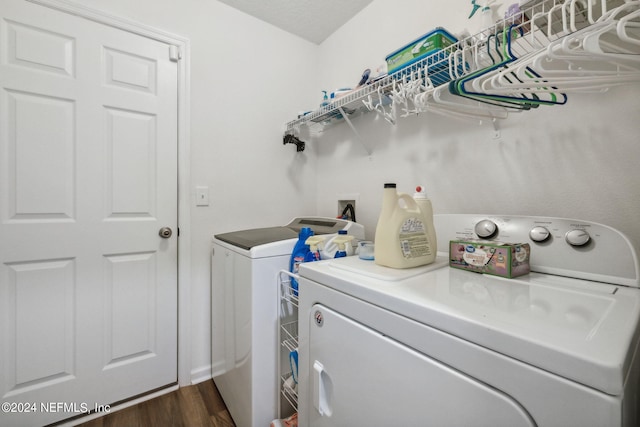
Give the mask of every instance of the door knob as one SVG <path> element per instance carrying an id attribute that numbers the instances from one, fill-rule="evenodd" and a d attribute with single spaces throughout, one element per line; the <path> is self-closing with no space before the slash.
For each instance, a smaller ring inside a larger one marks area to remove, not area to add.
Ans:
<path id="1" fill-rule="evenodd" d="M 166 239 L 166 238 L 170 238 L 172 235 L 172 229 L 169 227 L 162 227 L 159 231 L 159 236 Z"/>

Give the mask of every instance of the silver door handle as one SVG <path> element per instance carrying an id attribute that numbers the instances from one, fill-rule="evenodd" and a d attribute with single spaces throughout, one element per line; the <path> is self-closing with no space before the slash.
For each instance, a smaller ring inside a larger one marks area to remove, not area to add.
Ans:
<path id="1" fill-rule="evenodd" d="M 166 239 L 166 238 L 170 238 L 172 235 L 172 229 L 169 227 L 162 227 L 159 231 L 159 236 Z"/>

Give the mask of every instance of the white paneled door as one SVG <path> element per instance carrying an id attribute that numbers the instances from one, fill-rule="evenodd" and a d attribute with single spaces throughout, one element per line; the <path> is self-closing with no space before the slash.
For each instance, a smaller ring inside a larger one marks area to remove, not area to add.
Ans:
<path id="1" fill-rule="evenodd" d="M 170 59 L 170 45 L 24 0 L 0 0 L 0 402 L 0 425 L 41 425 L 82 414 L 177 381 L 177 65 Z M 164 226 L 173 229 L 170 237 L 161 237 L 159 232 Z"/>

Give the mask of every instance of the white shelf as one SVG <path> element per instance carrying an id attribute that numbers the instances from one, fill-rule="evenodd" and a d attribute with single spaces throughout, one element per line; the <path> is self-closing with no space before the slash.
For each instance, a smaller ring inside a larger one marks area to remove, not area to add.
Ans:
<path id="1" fill-rule="evenodd" d="M 487 44 L 497 41 L 505 34 L 514 35 L 509 40 L 509 52 L 518 60 L 526 60 L 536 54 L 544 54 L 551 44 L 558 44 L 568 36 L 589 30 L 593 26 L 595 32 L 599 29 L 597 19 L 611 9 L 627 7 L 622 0 L 591 0 L 592 9 L 586 9 L 583 2 L 575 0 L 535 0 L 527 3 L 519 14 L 499 22 L 481 32 L 434 53 L 407 67 L 372 83 L 359 88 L 321 108 L 285 124 L 285 143 L 291 142 L 291 136 L 298 136 L 302 127 L 306 126 L 314 133 L 320 132 L 328 126 L 344 121 L 358 134 L 350 120 L 361 114 L 375 111 L 395 125 L 395 117 L 403 117 L 428 111 L 433 111 L 456 117 L 468 117 L 486 119 L 506 118 L 506 114 L 498 114 L 496 107 L 488 107 L 488 113 L 481 113 L 482 106 L 470 105 L 468 97 L 451 95 L 446 102 L 437 103 L 438 99 L 430 99 L 429 106 L 422 102 L 437 90 L 439 94 L 456 89 L 462 80 L 473 77 L 490 69 L 491 74 L 504 73 L 508 66 L 492 67 L 500 63 L 500 59 L 484 54 Z M 511 92 L 528 98 L 515 98 L 508 93 L 509 87 L 489 91 L 486 102 L 482 102 L 482 91 L 476 99 L 478 104 L 490 105 L 489 100 L 497 99 L 497 103 L 507 107 L 510 99 L 517 99 L 515 107 L 507 112 L 523 111 L 521 99 L 531 100 L 532 108 L 557 103 L 554 97 L 547 103 L 536 100 L 536 91 L 548 93 L 549 85 L 540 84 L 547 81 L 545 76 L 537 80 L 531 79 L 530 87 L 519 88 Z M 636 71 L 621 73 L 617 82 L 616 76 L 611 76 L 610 85 L 628 82 L 637 82 L 640 74 Z M 582 79 L 587 87 L 592 77 L 588 65 L 581 62 L 581 74 L 575 72 L 576 80 Z M 579 90 L 580 86 L 579 80 L 575 85 L 567 85 L 567 90 L 562 86 L 559 91 Z M 402 91 L 413 84 L 413 94 L 402 97 Z M 505 45 L 501 45 L 492 56 L 499 56 Z M 640 49 L 633 48 L 629 53 L 639 55 Z M 421 99 L 415 96 L 422 93 L 427 93 Z M 605 56 L 600 59 L 601 63 L 608 61 Z M 500 98 L 504 92 L 504 102 Z"/>

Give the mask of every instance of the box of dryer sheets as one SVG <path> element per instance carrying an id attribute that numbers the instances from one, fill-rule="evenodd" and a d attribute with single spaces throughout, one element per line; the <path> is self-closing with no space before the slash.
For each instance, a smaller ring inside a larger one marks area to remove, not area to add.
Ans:
<path id="1" fill-rule="evenodd" d="M 530 267 L 529 263 L 530 255 L 530 247 L 528 243 L 520 244 L 493 242 L 456 240 L 457 241 L 450 241 L 449 264 L 452 268 L 457 268 L 475 272 L 488 274 L 511 278 L 523 275 L 530 272 Z"/>
<path id="2" fill-rule="evenodd" d="M 386 61 L 389 75 L 394 73 L 428 56 L 433 55 L 433 62 L 429 60 L 428 68 L 431 73 L 436 67 L 439 71 L 444 68 L 448 68 L 448 61 L 444 61 L 451 53 L 444 49 L 458 42 L 456 38 L 443 28 L 437 28 L 395 51 L 386 57 Z"/>

